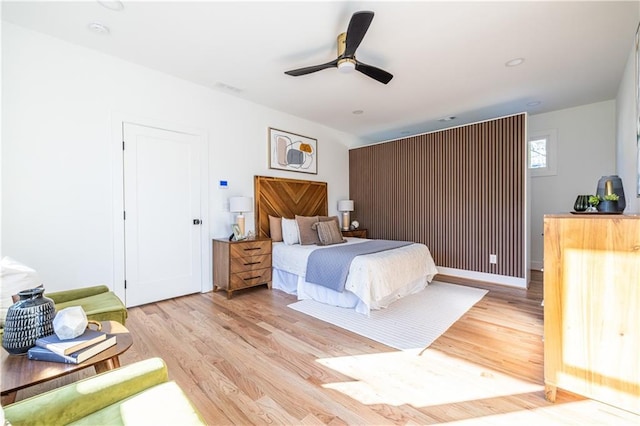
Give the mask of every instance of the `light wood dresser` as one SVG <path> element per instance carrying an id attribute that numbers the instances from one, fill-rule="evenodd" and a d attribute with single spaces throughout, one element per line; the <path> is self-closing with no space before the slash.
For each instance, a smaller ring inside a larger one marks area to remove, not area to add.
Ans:
<path id="1" fill-rule="evenodd" d="M 595 215 L 546 215 L 544 219 L 544 359 L 545 393 L 548 400 L 555 401 L 557 387 L 636 413 L 640 415 L 640 215 Z"/>
<path id="2" fill-rule="evenodd" d="M 229 241 L 225 239 L 213 239 L 213 277 L 214 291 L 221 289 L 226 290 L 228 299 L 232 298 L 233 291 L 265 284 L 271 289 L 272 275 L 272 240 L 268 238 L 257 238 L 238 241 Z"/>

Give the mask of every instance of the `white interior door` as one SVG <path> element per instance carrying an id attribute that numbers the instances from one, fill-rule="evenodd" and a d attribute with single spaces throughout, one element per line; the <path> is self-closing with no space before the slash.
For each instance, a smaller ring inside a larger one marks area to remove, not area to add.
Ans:
<path id="1" fill-rule="evenodd" d="M 200 141 L 198 136 L 133 124 L 125 123 L 123 129 L 124 208 L 125 212 L 125 283 L 126 305 L 129 307 L 189 294 L 201 291 L 201 264 L 202 260 L 200 222 Z"/>

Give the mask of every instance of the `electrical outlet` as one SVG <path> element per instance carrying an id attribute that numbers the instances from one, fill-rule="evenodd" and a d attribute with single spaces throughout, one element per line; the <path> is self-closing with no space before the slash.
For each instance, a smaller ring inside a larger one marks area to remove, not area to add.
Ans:
<path id="1" fill-rule="evenodd" d="M 495 254 L 490 254 L 489 259 L 490 264 L 497 264 L 497 255 Z"/>

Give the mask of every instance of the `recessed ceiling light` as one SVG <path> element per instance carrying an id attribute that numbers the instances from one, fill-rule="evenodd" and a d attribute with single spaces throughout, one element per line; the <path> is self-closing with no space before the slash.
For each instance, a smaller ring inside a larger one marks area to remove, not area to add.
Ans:
<path id="1" fill-rule="evenodd" d="M 124 7 L 123 3 L 119 0 L 97 0 L 98 3 L 104 7 L 108 9 L 116 11 L 120 11 L 124 9 Z"/>
<path id="2" fill-rule="evenodd" d="M 515 58 L 511 60 L 510 60 L 505 63 L 505 66 L 509 67 L 513 67 L 521 65 L 526 60 L 523 58 Z"/>
<path id="3" fill-rule="evenodd" d="M 109 34 L 110 32 L 109 28 L 106 26 L 98 22 L 93 22 L 89 24 L 88 23 L 88 28 L 92 31 L 99 34 Z"/>
<path id="4" fill-rule="evenodd" d="M 531 101 L 533 102 L 528 102 L 526 105 L 531 107 L 540 105 L 543 102 L 539 101 Z"/>
<path id="5" fill-rule="evenodd" d="M 352 114 L 356 115 L 360 115 L 364 113 L 364 111 L 362 110 L 356 110 L 352 111 Z"/>
<path id="6" fill-rule="evenodd" d="M 449 117 L 445 117 L 438 120 L 438 121 L 442 122 L 446 122 L 451 121 L 457 118 L 454 116 L 447 116 Z"/>

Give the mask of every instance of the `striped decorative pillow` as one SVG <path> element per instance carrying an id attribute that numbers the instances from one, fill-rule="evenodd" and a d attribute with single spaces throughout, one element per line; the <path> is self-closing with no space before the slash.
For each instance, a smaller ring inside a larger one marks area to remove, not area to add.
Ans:
<path id="1" fill-rule="evenodd" d="M 341 237 L 342 235 L 335 222 L 333 221 L 322 222 L 318 222 L 313 225 L 313 229 L 317 230 L 318 236 L 320 241 L 319 245 L 330 245 L 334 244 L 343 243 L 347 241 Z"/>
<path id="2" fill-rule="evenodd" d="M 337 226 L 339 230 L 340 228 L 340 224 L 339 220 L 337 216 L 319 216 L 318 218 L 320 222 L 333 221 L 331 220 L 335 221 L 335 222 Z"/>

